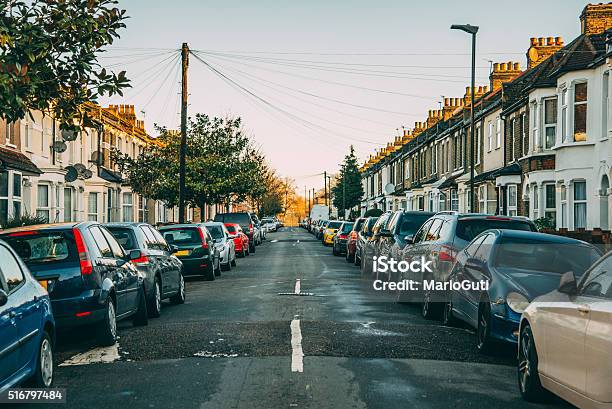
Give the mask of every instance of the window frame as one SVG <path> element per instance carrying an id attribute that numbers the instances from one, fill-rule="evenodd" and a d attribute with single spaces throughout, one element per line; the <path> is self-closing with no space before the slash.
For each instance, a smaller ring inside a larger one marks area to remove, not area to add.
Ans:
<path id="1" fill-rule="evenodd" d="M 572 182 L 573 186 L 572 190 L 572 194 L 573 214 L 574 215 L 573 222 L 574 230 L 581 228 L 585 228 L 586 229 L 588 213 L 588 196 L 586 182 L 585 180 L 576 180 Z M 584 216 L 585 226 L 577 226 L 576 219 L 577 219 L 576 214 L 577 216 L 578 205 L 584 208 Z M 584 185 L 584 199 L 576 199 L 576 193 L 577 191 L 576 186 L 578 184 Z"/>
<path id="2" fill-rule="evenodd" d="M 587 141 L 588 137 L 588 81 L 584 80 L 574 82 L 573 86 L 572 117 L 573 121 L 572 125 L 572 142 L 582 142 Z M 577 107 L 582 107 L 580 106 L 585 106 L 584 119 L 584 132 L 578 135 L 585 135 L 577 137 L 577 132 L 576 128 L 577 124 L 576 119 L 576 113 Z M 576 101 L 576 87 L 585 85 L 585 93 L 586 95 L 584 101 Z"/>
<path id="3" fill-rule="evenodd" d="M 49 182 L 43 182 L 38 182 L 37 185 L 36 215 L 39 216 L 45 217 L 44 215 L 46 212 L 47 223 L 51 223 L 51 186 Z M 46 187 L 46 205 L 44 206 L 41 205 L 41 187 Z"/>
<path id="4" fill-rule="evenodd" d="M 99 217 L 99 192 L 89 192 L 88 194 L 87 209 L 87 220 L 90 221 L 98 221 Z M 95 197 L 95 201 L 92 203 L 95 203 L 95 213 L 91 213 L 91 206 L 90 206 L 92 202 L 90 198 Z"/>
<path id="5" fill-rule="evenodd" d="M 557 132 L 557 124 L 558 120 L 557 116 L 558 108 L 558 99 L 555 97 L 548 98 L 544 98 L 542 105 L 542 114 L 543 142 L 544 142 L 543 147 L 544 149 L 549 150 L 553 148 L 556 144 Z M 552 122 L 547 122 L 547 103 L 554 103 L 554 109 L 550 112 L 554 112 L 554 117 Z M 547 132 L 550 128 L 554 130 L 552 139 L 552 143 L 550 146 Z"/>
<path id="6" fill-rule="evenodd" d="M 518 184 L 508 184 L 506 189 L 507 203 L 507 216 L 518 216 Z M 514 195 L 511 195 L 511 190 L 514 189 Z M 511 199 L 514 199 L 514 206 L 512 203 Z"/>

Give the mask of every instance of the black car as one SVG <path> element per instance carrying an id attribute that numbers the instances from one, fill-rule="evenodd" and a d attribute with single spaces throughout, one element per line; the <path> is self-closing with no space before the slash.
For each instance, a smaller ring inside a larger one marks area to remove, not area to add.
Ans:
<path id="1" fill-rule="evenodd" d="M 347 252 L 347 243 L 349 235 L 353 228 L 354 224 L 353 222 L 343 222 L 333 239 L 333 255 L 338 256 Z"/>
<path id="2" fill-rule="evenodd" d="M 378 219 L 378 217 L 368 217 L 363 223 L 361 228 L 358 233 L 354 260 L 354 264 L 361 267 L 362 260 L 364 256 L 364 251 L 366 244 L 373 234 L 372 230 Z"/>
<path id="3" fill-rule="evenodd" d="M 182 273 L 182 263 L 172 253 L 177 249 L 168 245 L 160 233 L 150 225 L 145 223 L 110 223 L 104 225 L 113 235 L 126 252 L 137 249 L 141 251 L 141 257 L 131 261 L 144 276 L 144 287 L 147 300 L 147 310 L 150 317 L 159 317 L 161 310 L 162 300 L 169 298 L 173 304 L 182 304 L 185 300 L 185 285 Z"/>
<path id="4" fill-rule="evenodd" d="M 517 343 L 521 315 L 530 302 L 535 298 L 557 289 L 561 276 L 570 270 L 579 278 L 602 256 L 602 252 L 590 244 L 574 239 L 547 234 L 524 231 L 492 229 L 480 234 L 458 254 L 456 262 L 448 280 L 459 283 L 488 283 L 488 288 L 476 289 L 465 286 L 459 287 L 448 292 L 443 318 L 445 324 L 451 324 L 453 320 L 458 319 L 476 329 L 476 344 L 479 350 L 485 351 L 496 341 Z"/>
<path id="5" fill-rule="evenodd" d="M 355 262 L 358 235 L 363 225 L 366 220 L 366 218 L 361 217 L 356 220 L 353 224 L 352 230 L 348 234 L 346 254 L 346 262 Z"/>
<path id="6" fill-rule="evenodd" d="M 214 281 L 216 275 L 220 275 L 220 253 L 210 233 L 202 223 L 196 223 L 192 224 L 180 224 L 165 226 L 159 229 L 165 240 L 169 245 L 174 246 L 174 255 L 183 263 L 183 275 L 198 275 L 202 276 L 209 281 Z"/>
<path id="7" fill-rule="evenodd" d="M 214 218 L 214 222 L 230 223 L 234 223 L 239 224 L 243 231 L 249 238 L 249 253 L 255 253 L 256 240 L 258 244 L 260 239 L 256 237 L 255 232 L 255 226 L 250 214 L 246 212 L 236 212 L 234 213 L 217 213 Z"/>
<path id="8" fill-rule="evenodd" d="M 361 263 L 360 268 L 362 273 L 367 274 L 373 274 L 373 258 L 376 254 L 379 243 L 382 237 L 380 234 L 381 230 L 383 232 L 387 231 L 387 226 L 391 219 L 392 213 L 389 211 L 382 214 L 377 220 L 371 230 L 371 235 L 363 243 L 360 257 Z"/>
<path id="9" fill-rule="evenodd" d="M 52 305 L 52 309 L 58 329 L 88 324 L 94 324 L 98 343 L 102 345 L 113 345 L 117 338 L 117 321 L 131 316 L 135 325 L 146 325 L 148 321 L 147 308 L 142 276 L 130 260 L 137 260 L 142 257 L 141 250 L 131 250 L 127 256 L 121 246 L 107 229 L 95 222 L 72 223 L 37 225 L 4 230 L 0 236 L 9 244 L 22 259 L 35 277 L 48 290 Z"/>

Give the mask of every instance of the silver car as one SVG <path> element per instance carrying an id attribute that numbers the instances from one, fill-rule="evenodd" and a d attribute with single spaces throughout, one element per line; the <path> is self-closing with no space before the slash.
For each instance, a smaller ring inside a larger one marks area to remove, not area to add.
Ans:
<path id="1" fill-rule="evenodd" d="M 206 228 L 210 233 L 213 238 L 215 245 L 219 250 L 220 256 L 220 268 L 224 271 L 229 271 L 231 268 L 236 266 L 236 254 L 234 241 L 231 237 L 231 235 L 224 224 L 220 222 L 208 222 L 204 224 Z"/>

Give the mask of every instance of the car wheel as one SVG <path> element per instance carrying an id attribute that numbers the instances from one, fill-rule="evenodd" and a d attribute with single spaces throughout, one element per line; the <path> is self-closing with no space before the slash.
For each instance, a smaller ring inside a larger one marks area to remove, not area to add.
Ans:
<path id="1" fill-rule="evenodd" d="M 481 301 L 478 312 L 478 324 L 476 333 L 477 347 L 480 352 L 485 353 L 490 353 L 493 342 L 490 335 L 490 324 L 491 320 L 490 305 L 487 299 Z"/>
<path id="2" fill-rule="evenodd" d="M 148 325 L 148 316 L 147 309 L 146 296 L 144 291 L 144 287 L 141 287 L 139 293 L 138 307 L 136 312 L 133 318 L 133 325 L 138 326 L 144 326 Z"/>
<path id="3" fill-rule="evenodd" d="M 203 272 L 203 279 L 207 281 L 214 281 L 215 279 L 216 273 L 215 275 L 214 261 L 213 263 L 206 267 L 204 271 Z"/>
<path id="4" fill-rule="evenodd" d="M 104 346 L 110 346 L 115 344 L 117 337 L 117 330 L 116 311 L 114 302 L 108 297 L 105 303 L 105 311 L 104 318 L 102 322 L 98 324 L 97 329 L 97 340 L 99 345 Z"/>
<path id="5" fill-rule="evenodd" d="M 153 294 L 148 301 L 147 309 L 149 317 L 156 318 L 160 316 L 162 304 L 161 297 L 161 287 L 159 277 L 155 277 L 154 283 Z"/>
<path id="6" fill-rule="evenodd" d="M 170 298 L 170 302 L 173 304 L 183 304 L 185 301 L 185 283 L 184 278 L 182 273 L 180 274 L 179 283 L 179 288 L 176 295 L 175 295 Z"/>
<path id="7" fill-rule="evenodd" d="M 335 256 L 339 256 L 339 251 L 338 253 L 337 249 L 335 245 L 333 245 L 332 254 Z"/>
<path id="8" fill-rule="evenodd" d="M 454 326 L 456 321 L 456 320 L 453 314 L 453 307 L 452 302 L 449 298 L 445 303 L 443 308 L 442 321 L 445 326 Z"/>
<path id="9" fill-rule="evenodd" d="M 250 244 L 249 249 L 249 254 L 251 253 L 255 253 L 256 249 L 254 244 L 251 246 Z"/>
<path id="10" fill-rule="evenodd" d="M 234 267 L 236 267 L 237 263 L 236 265 L 236 256 L 237 258 L 235 251 L 234 252 L 234 256 L 231 262 L 231 266 Z"/>
<path id="11" fill-rule="evenodd" d="M 440 304 L 432 301 L 431 298 L 432 296 L 430 291 L 426 291 L 424 294 L 424 298 L 422 304 L 422 308 L 421 310 L 423 318 L 429 320 L 433 320 L 439 318 L 439 310 Z"/>
<path id="12" fill-rule="evenodd" d="M 518 361 L 517 370 L 519 386 L 521 395 L 526 401 L 533 402 L 542 402 L 548 395 L 541 384 L 538 371 L 538 357 L 532 332 L 529 324 L 526 324 L 521 331 L 518 352 Z"/>
<path id="13" fill-rule="evenodd" d="M 27 385 L 34 388 L 48 388 L 52 386 L 54 373 L 53 352 L 52 343 L 50 334 L 46 331 L 43 331 L 39 348 L 35 372 L 32 377 L 28 380 Z"/>
<path id="14" fill-rule="evenodd" d="M 231 269 L 231 263 L 228 259 L 228 262 L 224 264 L 222 262 L 221 266 L 221 270 L 224 271 L 230 271 Z"/>
<path id="15" fill-rule="evenodd" d="M 353 261 L 355 266 L 359 266 L 360 264 L 360 257 L 357 257 L 357 251 L 354 256 Z"/>

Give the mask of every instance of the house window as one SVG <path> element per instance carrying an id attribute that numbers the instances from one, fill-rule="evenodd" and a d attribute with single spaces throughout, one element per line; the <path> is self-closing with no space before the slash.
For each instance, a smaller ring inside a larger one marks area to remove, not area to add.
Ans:
<path id="1" fill-rule="evenodd" d="M 26 118 L 24 125 L 24 145 L 26 149 L 30 149 L 31 145 L 31 126 L 28 119 Z"/>
<path id="2" fill-rule="evenodd" d="M 551 98 L 544 101 L 544 125 L 545 149 L 551 149 L 555 145 L 556 141 L 556 133 L 557 111 L 557 98 Z"/>
<path id="3" fill-rule="evenodd" d="M 478 126 L 475 133 L 476 138 L 475 143 L 476 144 L 475 149 L 475 163 L 476 165 L 480 164 L 481 148 L 481 128 L 482 127 Z"/>
<path id="4" fill-rule="evenodd" d="M 539 189 L 537 185 L 534 185 L 533 190 L 533 218 L 535 219 L 539 218 Z"/>
<path id="5" fill-rule="evenodd" d="M 537 103 L 538 102 L 534 101 L 530 103 L 530 126 L 532 138 L 533 148 L 534 151 L 538 151 L 540 147 L 540 140 L 538 132 L 538 126 L 537 115 L 538 111 L 537 107 Z"/>
<path id="6" fill-rule="evenodd" d="M 488 124 L 488 149 L 489 153 L 493 148 L 494 140 L 494 126 L 492 121 L 489 121 Z"/>
<path id="7" fill-rule="evenodd" d="M 72 212 L 73 214 L 73 192 L 72 188 L 66 187 L 68 188 L 64 188 L 64 222 L 69 222 L 73 221 Z"/>
<path id="8" fill-rule="evenodd" d="M 485 213 L 487 212 L 486 207 L 486 189 L 486 185 L 480 185 L 478 189 L 478 207 L 477 211 L 480 212 Z"/>
<path id="9" fill-rule="evenodd" d="M 459 207 L 459 204 L 458 193 L 456 189 L 452 189 L 451 192 L 451 211 L 458 211 Z"/>
<path id="10" fill-rule="evenodd" d="M 515 142 L 514 137 L 515 123 L 516 121 L 514 117 L 512 120 L 511 118 L 510 125 L 508 131 L 509 150 L 510 152 L 510 161 L 514 161 L 515 159 Z"/>
<path id="11" fill-rule="evenodd" d="M 565 228 L 567 227 L 567 190 L 565 185 L 562 185 L 560 190 L 561 208 L 561 214 L 560 227 Z"/>
<path id="12" fill-rule="evenodd" d="M 4 226 L 7 222 L 9 218 L 9 182 L 9 172 L 0 172 L 0 225 Z"/>
<path id="13" fill-rule="evenodd" d="M 22 198 L 22 175 L 19 173 L 12 172 L 13 177 L 13 181 L 12 202 L 13 208 L 12 217 L 17 218 L 21 216 L 22 204 L 21 202 Z"/>
<path id="14" fill-rule="evenodd" d="M 611 107 L 610 106 L 609 83 L 610 85 L 610 72 L 605 72 L 603 78 L 603 94 L 602 101 L 603 105 L 602 112 L 602 137 L 607 139 L 608 135 L 608 131 L 610 111 Z"/>
<path id="15" fill-rule="evenodd" d="M 520 135 L 522 156 L 526 155 L 528 151 L 529 146 L 528 145 L 528 139 L 527 135 L 528 135 L 525 129 L 526 121 L 526 114 L 522 113 L 520 117 L 520 122 L 519 120 L 520 128 L 519 135 Z"/>
<path id="16" fill-rule="evenodd" d="M 587 137 L 586 131 L 587 115 L 587 85 L 586 81 L 581 83 L 576 83 L 574 89 L 574 126 L 573 141 L 586 141 Z"/>
<path id="17" fill-rule="evenodd" d="M 131 193 L 123 193 L 123 221 L 126 222 L 133 222 L 133 194 Z"/>
<path id="18" fill-rule="evenodd" d="M 573 197 L 574 213 L 574 229 L 582 228 L 586 228 L 587 209 L 586 196 L 586 181 L 578 181 L 573 183 L 574 191 Z"/>
<path id="19" fill-rule="evenodd" d="M 37 187 L 37 216 L 43 218 L 47 223 L 50 221 L 49 190 L 49 184 L 39 184 Z"/>
<path id="20" fill-rule="evenodd" d="M 13 123 L 6 123 L 6 129 L 5 127 L 6 137 L 6 143 L 9 145 L 16 145 L 16 139 L 15 124 Z"/>
<path id="21" fill-rule="evenodd" d="M 517 185 L 508 185 L 507 190 L 508 216 L 517 216 L 518 212 L 517 203 Z"/>
<path id="22" fill-rule="evenodd" d="M 434 192 L 430 192 L 429 195 L 429 209 L 427 209 L 431 212 L 433 212 L 435 211 L 434 207 L 435 199 Z"/>
<path id="23" fill-rule="evenodd" d="M 147 199 L 141 196 L 139 196 L 138 217 L 138 221 L 141 222 L 147 222 L 148 218 Z"/>
<path id="24" fill-rule="evenodd" d="M 544 198 L 545 202 L 544 213 L 544 217 L 553 221 L 553 225 L 556 225 L 556 188 L 555 184 L 544 184 L 544 191 L 545 196 Z"/>
<path id="25" fill-rule="evenodd" d="M 88 220 L 91 221 L 97 221 L 98 219 L 98 193 L 96 192 L 91 192 L 88 196 Z"/>
<path id="26" fill-rule="evenodd" d="M 439 191 L 438 198 L 438 211 L 442 211 L 446 210 L 446 196 L 444 193 L 440 192 Z"/>
<path id="27" fill-rule="evenodd" d="M 566 142 L 568 134 L 567 129 L 567 109 L 568 111 L 567 102 L 567 89 L 563 88 L 561 92 L 561 130 L 562 142 Z"/>
<path id="28" fill-rule="evenodd" d="M 497 118 L 496 129 L 496 149 L 500 148 L 502 144 L 502 122 L 501 117 L 498 116 Z"/>

